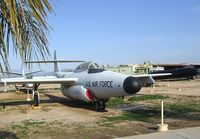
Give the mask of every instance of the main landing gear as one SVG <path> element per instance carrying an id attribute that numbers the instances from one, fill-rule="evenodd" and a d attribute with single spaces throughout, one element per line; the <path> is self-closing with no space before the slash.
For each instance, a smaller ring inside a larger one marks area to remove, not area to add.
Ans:
<path id="1" fill-rule="evenodd" d="M 37 91 L 35 91 L 34 96 L 34 101 L 33 99 L 34 107 L 38 107 L 40 103 L 40 101 L 39 92 Z"/>
<path id="2" fill-rule="evenodd" d="M 96 100 L 98 101 L 94 101 L 94 106 L 95 110 L 101 112 L 105 112 L 106 110 L 105 111 L 106 103 L 108 100 Z"/>

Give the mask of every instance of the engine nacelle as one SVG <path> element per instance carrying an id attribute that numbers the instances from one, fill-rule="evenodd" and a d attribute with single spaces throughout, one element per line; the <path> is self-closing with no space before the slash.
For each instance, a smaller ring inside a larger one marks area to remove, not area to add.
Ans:
<path id="1" fill-rule="evenodd" d="M 83 101 L 88 102 L 90 102 L 94 100 L 94 98 L 90 90 L 87 89 L 80 85 L 77 85 L 73 86 L 69 88 L 67 88 L 63 87 L 62 90 L 63 95 L 70 98 Z"/>

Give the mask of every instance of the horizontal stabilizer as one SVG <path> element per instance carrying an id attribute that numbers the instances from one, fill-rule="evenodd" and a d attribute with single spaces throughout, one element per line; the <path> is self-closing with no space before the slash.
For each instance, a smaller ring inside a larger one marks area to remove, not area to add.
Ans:
<path id="1" fill-rule="evenodd" d="M 80 62 L 84 62 L 86 61 L 78 60 L 51 60 L 49 61 L 27 61 L 24 63 L 56 63 L 54 62 L 63 63 L 67 63 Z"/>
<path id="2" fill-rule="evenodd" d="M 44 70 L 39 70 L 38 71 L 28 72 L 24 74 L 26 75 L 30 75 L 41 72 Z"/>
<path id="3" fill-rule="evenodd" d="M 82 60 L 58 60 L 56 55 L 56 51 L 54 51 L 54 60 L 47 60 L 33 61 L 27 61 L 24 63 L 53 63 L 54 65 L 54 72 L 60 72 L 59 63 L 67 63 L 82 62 L 86 62 Z"/>

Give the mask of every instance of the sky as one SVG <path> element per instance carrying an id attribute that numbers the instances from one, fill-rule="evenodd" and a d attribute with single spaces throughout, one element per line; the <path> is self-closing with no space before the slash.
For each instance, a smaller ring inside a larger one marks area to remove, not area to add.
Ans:
<path id="1" fill-rule="evenodd" d="M 200 0 L 55 0 L 54 13 L 48 16 L 48 23 L 54 29 L 50 31 L 49 44 L 49 48 L 52 55 L 55 49 L 60 60 L 61 59 L 70 59 L 77 60 L 94 61 L 100 64 L 100 65 L 105 64 L 113 65 L 142 63 L 145 61 L 150 61 L 153 63 L 191 63 L 200 62 Z M 11 67 L 17 67 L 20 65 L 20 60 L 16 66 L 16 57 L 12 56 L 10 57 Z M 78 64 L 62 64 L 61 68 L 74 68 Z M 45 68 L 52 68 L 54 67 L 45 65 Z"/>

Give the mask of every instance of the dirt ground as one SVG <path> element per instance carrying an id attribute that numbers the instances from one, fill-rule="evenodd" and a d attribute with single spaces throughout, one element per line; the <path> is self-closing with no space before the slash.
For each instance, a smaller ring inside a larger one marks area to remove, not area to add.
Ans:
<path id="1" fill-rule="evenodd" d="M 143 90 L 138 93 L 142 94 L 160 94 L 177 95 L 190 96 L 196 96 L 200 97 L 200 78 L 195 79 L 197 80 L 190 80 L 174 81 L 168 81 L 156 82 L 154 86 L 156 87 L 149 88 L 145 87 L 141 89 Z"/>
<path id="2" fill-rule="evenodd" d="M 72 100 L 65 97 L 62 94 L 59 90 L 59 85 L 40 85 L 41 108 L 37 109 L 33 109 L 31 106 L 31 102 L 26 102 L 27 95 L 26 93 L 13 91 L 13 86 L 9 87 L 9 92 L 4 92 L 0 93 L 0 138 L 98 138 L 110 138 L 141 134 L 156 132 L 156 126 L 159 122 L 159 110 L 155 109 L 160 104 L 160 100 L 150 100 L 133 102 L 115 106 L 111 106 L 107 108 L 107 112 L 96 112 L 91 104 Z M 160 82 L 156 83 L 154 88 L 150 87 L 145 87 L 137 94 L 141 95 L 158 94 L 169 96 L 164 100 L 166 104 L 190 104 L 189 108 L 197 107 L 198 108 L 186 111 L 182 105 L 178 111 L 174 111 L 170 108 L 166 110 L 166 117 L 165 122 L 169 124 L 169 129 L 174 129 L 195 126 L 200 126 L 200 111 L 198 110 L 200 103 L 200 79 L 187 81 Z M 130 117 L 130 112 L 137 114 L 134 118 Z M 174 110 L 178 107 L 173 105 Z"/>

